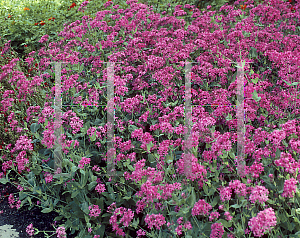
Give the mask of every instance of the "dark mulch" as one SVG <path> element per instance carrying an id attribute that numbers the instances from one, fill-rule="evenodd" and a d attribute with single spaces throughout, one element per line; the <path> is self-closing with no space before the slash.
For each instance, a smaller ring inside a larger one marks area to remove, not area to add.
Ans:
<path id="1" fill-rule="evenodd" d="M 31 237 L 26 233 L 26 228 L 31 222 L 34 228 L 41 230 L 47 231 L 51 231 L 56 232 L 51 223 L 54 223 L 54 218 L 60 214 L 55 212 L 47 213 L 42 213 L 40 207 L 34 207 L 30 210 L 28 210 L 28 206 L 24 206 L 18 210 L 14 207 L 15 208 L 10 208 L 8 201 L 8 194 L 15 193 L 17 197 L 13 200 L 17 200 L 19 190 L 9 183 L 5 184 L 5 185 L 0 183 L 0 192 L 1 196 L 0 201 L 0 211 L 4 211 L 0 216 L 0 226 L 5 225 L 12 225 L 15 230 L 19 233 L 19 238 L 27 238 Z M 77 231 L 73 235 L 67 230 L 67 238 L 75 238 Z M 34 236 L 34 238 L 42 238 L 46 237 L 44 233 L 40 233 Z M 55 226 L 56 228 L 62 223 L 58 220 Z M 55 232 L 55 235 L 51 237 L 57 237 Z M 51 235 L 54 233 L 46 233 Z"/>

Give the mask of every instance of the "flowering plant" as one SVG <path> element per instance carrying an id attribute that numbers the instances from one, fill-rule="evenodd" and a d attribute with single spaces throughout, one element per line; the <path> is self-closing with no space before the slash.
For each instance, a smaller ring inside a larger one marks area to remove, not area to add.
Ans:
<path id="1" fill-rule="evenodd" d="M 44 95 L 43 100 L 38 100 L 26 110 L 24 128 L 32 121 L 30 128 L 20 136 L 13 147 L 7 147 L 2 157 L 3 183 L 8 182 L 9 174 L 18 170 L 21 174 L 17 174 L 20 184 L 25 189 L 20 192 L 21 207 L 31 203 L 31 199 L 39 199 L 44 213 L 54 210 L 60 214 L 57 220 L 65 219 L 65 228 L 74 232 L 80 230 L 79 237 L 128 236 L 167 237 L 171 236 L 192 237 L 223 237 L 261 236 L 268 233 L 273 237 L 298 234 L 299 226 L 297 185 L 299 164 L 295 159 L 300 152 L 297 146 L 299 142 L 299 86 L 291 76 L 299 73 L 299 59 L 290 57 L 290 50 L 297 46 L 292 42 L 299 40 L 299 29 L 294 29 L 299 20 L 299 12 L 291 13 L 288 3 L 278 0 L 272 0 L 270 4 L 262 4 L 246 12 L 240 9 L 237 1 L 236 11 L 232 6 L 222 6 L 220 11 L 225 13 L 218 16 L 215 11 L 201 12 L 190 5 L 176 7 L 172 17 L 153 14 L 145 5 L 130 1 L 125 2 L 131 7 L 125 10 L 116 5 L 105 11 L 96 13 L 95 19 L 84 16 L 82 20 L 67 24 L 59 36 L 64 38 L 58 42 L 48 43 L 50 36 L 44 35 L 39 42 L 46 45 L 38 52 L 31 52 L 26 60 L 29 66 L 37 63 L 40 74 L 25 80 L 21 72 L 11 70 L 18 64 L 15 59 L 3 67 L 0 80 L 7 76 L 13 90 L 18 90 L 18 95 L 12 96 L 9 90 L 5 91 L 1 101 L 3 111 L 8 112 L 17 98 L 39 92 Z M 79 108 L 64 108 L 62 119 L 62 145 L 63 153 L 61 171 L 70 177 L 58 177 L 54 168 L 54 120 L 53 95 L 58 86 L 49 80 L 55 76 L 50 61 L 55 62 L 63 61 L 72 64 L 61 70 L 62 99 L 64 103 L 82 104 Z M 245 78 L 244 86 L 246 115 L 245 150 L 246 160 L 244 177 L 235 172 L 235 152 L 237 148 L 237 120 L 234 107 L 225 107 L 236 102 L 237 72 L 230 64 L 244 62 Z M 116 66 L 114 77 L 117 131 L 114 140 L 116 144 L 115 176 L 109 177 L 105 167 L 108 156 L 107 151 L 103 146 L 108 138 L 109 125 L 106 121 L 106 108 L 101 108 L 108 98 L 107 81 L 109 77 L 109 69 L 103 69 L 104 62 L 122 62 Z M 192 153 L 189 158 L 192 164 L 192 174 L 187 177 L 184 171 L 185 144 L 181 137 L 185 134 L 184 121 L 184 61 L 194 61 L 200 64 L 192 67 L 192 105 L 198 104 L 192 111 L 193 126 L 191 134 Z M 13 110 L 9 115 L 10 130 L 22 133 Z M 194 20 L 191 25 L 185 26 L 186 21 L 175 17 L 187 15 Z M 96 102 L 100 107 L 89 108 L 82 105 Z M 22 112 L 18 104 L 14 104 L 14 109 Z M 296 25 L 286 25 L 287 19 Z M 80 7 L 88 7 L 89 3 L 85 2 Z M 277 73 L 272 71 L 275 66 L 279 68 Z M 12 159 L 7 158 L 8 154 L 14 155 Z M 111 1 L 104 6 L 112 6 Z M 32 143 L 39 148 L 34 150 Z M 294 115 L 287 110 L 293 109 Z M 99 98 L 96 89 L 100 89 Z"/>

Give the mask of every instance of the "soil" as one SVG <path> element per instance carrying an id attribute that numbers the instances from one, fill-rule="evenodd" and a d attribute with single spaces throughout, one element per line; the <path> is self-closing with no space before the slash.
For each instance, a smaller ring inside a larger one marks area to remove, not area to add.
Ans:
<path id="1" fill-rule="evenodd" d="M 51 235 L 55 234 L 55 235 L 51 237 L 57 237 L 55 232 L 55 230 L 51 224 L 54 223 L 54 218 L 60 214 L 54 212 L 46 213 L 42 213 L 40 208 L 35 206 L 30 210 L 28 210 L 28 206 L 24 206 L 18 210 L 14 207 L 15 208 L 11 208 L 8 202 L 8 198 L 9 194 L 14 193 L 16 194 L 15 200 L 17 200 L 19 190 L 9 183 L 5 184 L 5 185 L 0 183 L 0 195 L 1 193 L 0 202 L 0 211 L 4 210 L 0 217 L 0 226 L 7 225 L 13 225 L 12 229 L 15 229 L 19 234 L 19 238 L 29 238 L 30 236 L 26 233 L 26 229 L 29 224 L 32 223 L 34 228 L 44 231 L 51 231 L 52 233 L 49 232 L 46 234 Z M 78 233 L 79 232 L 75 232 L 72 236 L 70 231 L 66 231 L 67 235 L 67 238 L 75 238 Z M 32 237 L 36 238 L 42 238 L 46 237 L 44 233 L 40 233 Z M 55 226 L 57 228 L 62 222 L 58 220 Z"/>

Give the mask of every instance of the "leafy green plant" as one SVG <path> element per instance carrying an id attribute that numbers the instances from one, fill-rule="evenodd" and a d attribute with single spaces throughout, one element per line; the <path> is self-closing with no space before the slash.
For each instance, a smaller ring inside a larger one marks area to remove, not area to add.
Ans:
<path id="1" fill-rule="evenodd" d="M 131 21 L 140 20 L 137 25 L 131 25 L 129 20 L 117 27 L 116 20 L 103 13 L 103 19 L 109 27 L 92 28 L 92 19 L 83 18 L 84 24 L 72 24 L 57 36 L 62 37 L 52 49 L 48 36 L 43 36 L 41 43 L 45 45 L 44 49 L 29 55 L 33 60 L 27 59 L 29 65 L 39 64 L 33 73 L 42 78 L 40 87 L 35 94 L 42 95 L 29 105 L 40 106 L 32 116 L 18 102 L 14 104 L 13 111 L 30 117 L 23 127 L 29 129 L 17 141 L 14 148 L 5 149 L 2 157 L 3 183 L 16 179 L 24 189 L 19 194 L 21 206 L 33 206 L 38 199 L 45 213 L 55 210 L 61 215 L 55 220 L 63 220 L 65 229 L 79 232 L 79 237 L 118 237 L 123 236 L 134 237 L 143 232 L 148 237 L 218 237 L 235 237 L 268 236 L 297 236 L 299 228 L 298 218 L 299 196 L 295 183 L 298 173 L 293 162 L 299 152 L 296 146 L 298 137 L 296 121 L 297 115 L 288 119 L 280 115 L 292 96 L 286 92 L 286 87 L 279 78 L 291 80 L 281 75 L 285 68 L 270 54 L 265 54 L 261 44 L 265 39 L 254 34 L 249 27 L 248 32 L 238 30 L 248 17 L 249 9 L 236 17 L 239 21 L 227 25 L 230 13 L 197 15 L 196 19 L 202 22 L 201 33 L 195 34 L 191 32 L 184 38 L 179 34 L 182 30 L 174 18 L 171 26 L 163 25 L 156 28 L 173 28 L 173 37 L 168 44 L 159 45 L 166 37 L 145 37 L 139 42 L 142 33 L 158 25 L 158 18 L 141 12 L 130 13 L 130 8 L 127 15 Z M 245 89 L 248 106 L 253 111 L 247 114 L 247 128 L 254 128 L 256 134 L 247 133 L 252 153 L 247 151 L 249 157 L 246 161 L 246 176 L 240 177 L 235 170 L 235 152 L 237 148 L 234 129 L 234 109 L 212 109 L 211 105 L 235 103 L 237 67 L 230 68 L 230 63 L 252 60 L 253 66 L 245 65 L 246 82 Z M 194 124 L 192 157 L 193 175 L 188 178 L 184 173 L 182 133 L 184 105 L 184 60 L 205 63 L 192 68 L 194 89 L 193 104 L 206 103 L 193 109 L 193 121 L 202 121 L 199 131 Z M 67 176 L 59 177 L 54 169 L 53 122 L 54 69 L 39 55 L 43 50 L 49 61 L 67 60 L 71 64 L 62 69 L 62 104 L 82 104 L 77 107 L 63 108 L 63 154 L 61 172 Z M 84 108 L 83 104 L 107 104 L 108 98 L 107 80 L 108 72 L 103 62 L 125 62 L 115 66 L 116 104 L 116 115 L 118 126 L 115 131 L 117 146 L 116 176 L 109 178 L 106 167 L 107 117 L 105 107 Z M 274 1 L 275 7 L 259 6 L 262 10 L 287 9 L 287 5 L 280 1 Z M 267 19 L 259 21 L 255 15 L 253 25 L 259 25 L 262 32 L 268 24 Z M 21 95 L 27 90 L 12 82 L 11 89 Z M 7 70 L 14 63 L 10 63 L 3 71 L 0 77 L 6 74 L 11 78 L 19 79 Z M 198 46 L 195 53 L 193 46 L 189 50 L 186 43 L 191 41 Z M 28 77 L 34 83 L 27 88 L 32 90 L 38 78 Z M 181 10 L 191 17 L 190 8 L 186 7 Z M 98 100 L 95 99 L 95 88 L 101 90 Z M 256 101 L 250 96 L 255 92 L 261 99 Z M 281 170 L 286 160 L 290 162 L 285 171 Z M 278 90 L 275 96 L 272 90 L 277 82 Z M 27 162 L 23 152 L 32 154 Z M 284 128 L 274 132 L 273 125 Z M 276 72 L 270 71 L 276 64 L 279 68 Z M 269 99 L 271 95 L 274 99 L 272 109 Z M 87 5 L 87 14 L 94 7 Z M 12 108 L 3 103 L 3 110 Z M 38 148 L 31 149 L 29 144 L 35 144 Z M 222 117 L 227 113 L 226 125 Z M 28 136 L 33 136 L 35 140 L 27 140 Z M 259 125 L 254 125 L 254 120 L 259 120 Z M 181 12 L 180 8 L 175 8 L 177 14 Z M 214 77 L 215 72 L 224 73 Z M 12 160 L 8 159 L 7 155 L 13 155 Z M 112 27 L 117 31 L 113 36 Z M 283 96 L 284 106 L 280 100 Z M 257 83 L 252 82 L 258 77 Z"/>

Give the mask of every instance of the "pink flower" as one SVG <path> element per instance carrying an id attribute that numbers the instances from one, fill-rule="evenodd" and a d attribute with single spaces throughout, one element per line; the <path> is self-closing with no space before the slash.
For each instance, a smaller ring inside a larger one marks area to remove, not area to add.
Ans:
<path id="1" fill-rule="evenodd" d="M 66 238 L 66 234 L 65 229 L 62 225 L 60 228 L 59 226 L 56 230 L 57 236 L 59 238 Z"/>
<path id="2" fill-rule="evenodd" d="M 95 189 L 99 194 L 100 194 L 106 190 L 105 187 L 105 185 L 103 184 L 98 184 Z"/>
<path id="3" fill-rule="evenodd" d="M 116 231 L 116 234 L 119 235 L 125 236 L 125 234 L 121 228 L 119 228 L 117 221 L 117 216 L 122 216 L 121 220 L 120 218 L 120 223 L 124 223 L 122 224 L 126 227 L 128 227 L 132 219 L 133 219 L 134 213 L 129 208 L 126 212 L 126 209 L 122 207 L 118 208 L 117 207 L 110 219 L 109 222 L 113 227 L 113 231 Z M 114 202 L 111 206 L 115 207 L 115 206 Z M 112 208 L 110 207 L 107 209 L 109 210 Z"/>
<path id="4" fill-rule="evenodd" d="M 47 172 L 46 172 L 44 176 L 45 176 L 45 180 L 47 184 L 48 183 L 52 182 L 53 176 L 51 173 Z"/>
<path id="5" fill-rule="evenodd" d="M 247 189 L 246 185 L 241 182 L 238 180 L 234 180 L 232 183 L 232 180 L 229 184 L 229 186 L 230 188 L 235 190 L 235 193 L 239 195 L 240 196 L 246 196 L 247 194 Z"/>
<path id="6" fill-rule="evenodd" d="M 86 165 L 90 163 L 91 159 L 89 158 L 82 157 L 81 161 L 79 161 L 79 163 L 78 167 L 83 169 L 84 167 L 84 165 Z"/>
<path id="7" fill-rule="evenodd" d="M 69 120 L 71 120 L 70 125 L 73 128 L 71 129 L 75 129 L 71 132 L 74 134 L 75 134 L 79 131 L 82 126 L 83 128 L 83 120 L 79 120 L 81 119 L 77 117 L 73 117 Z"/>
<path id="8" fill-rule="evenodd" d="M 31 222 L 31 224 L 27 226 L 26 231 L 30 236 L 33 236 L 34 232 L 33 225 Z"/>
<path id="9" fill-rule="evenodd" d="M 230 187 L 224 187 L 226 188 L 222 188 L 220 191 L 220 195 L 222 203 L 223 201 L 224 203 L 226 199 L 228 202 L 231 198 L 232 192 Z"/>
<path id="10" fill-rule="evenodd" d="M 184 227 L 187 229 L 192 229 L 192 225 L 191 225 L 190 221 L 186 221 L 184 224 Z"/>
<path id="11" fill-rule="evenodd" d="M 176 235 L 181 235 L 182 233 L 182 225 L 179 225 L 175 230 L 175 232 L 178 234 Z"/>
<path id="12" fill-rule="evenodd" d="M 260 203 L 263 203 L 267 201 L 268 199 L 269 190 L 262 186 L 257 186 L 253 188 L 252 187 L 251 194 L 249 197 L 249 200 L 253 203 L 257 202 L 255 201 L 258 200 L 259 200 Z"/>
<path id="13" fill-rule="evenodd" d="M 10 194 L 8 199 L 9 201 L 10 207 L 12 208 L 15 206 L 13 205 L 15 201 L 14 200 L 13 194 Z"/>
<path id="14" fill-rule="evenodd" d="M 206 215 L 208 214 L 210 209 L 212 209 L 212 206 L 210 204 L 206 203 L 207 202 L 203 199 L 201 199 L 197 202 L 196 202 L 192 210 L 192 216 L 201 215 Z"/>
<path id="15" fill-rule="evenodd" d="M 180 225 L 182 223 L 183 219 L 183 217 L 180 217 L 177 219 L 177 223 Z"/>
<path id="16" fill-rule="evenodd" d="M 264 171 L 264 168 L 262 163 L 258 163 L 255 161 L 249 168 L 249 173 L 247 173 L 253 176 L 251 177 L 258 178 L 260 173 Z"/>
<path id="17" fill-rule="evenodd" d="M 138 237 L 146 235 L 146 232 L 141 229 L 140 229 L 136 232 L 137 236 Z"/>
<path id="18" fill-rule="evenodd" d="M 154 225 L 156 228 L 156 229 L 160 230 L 161 226 L 166 223 L 165 218 L 163 215 L 159 214 L 150 214 L 152 215 L 147 214 L 145 220 L 146 224 L 148 224 L 148 228 L 151 229 L 152 229 Z"/>
<path id="19" fill-rule="evenodd" d="M 226 216 L 226 220 L 230 221 L 230 219 L 231 221 L 233 217 L 230 215 L 230 212 L 225 212 L 224 216 L 225 215 Z"/>
<path id="20" fill-rule="evenodd" d="M 89 206 L 90 212 L 89 214 L 92 218 L 92 216 L 96 217 L 100 215 L 101 211 L 101 208 L 100 210 L 98 205 L 91 205 L 93 206 Z"/>
<path id="21" fill-rule="evenodd" d="M 211 221 L 218 218 L 220 215 L 217 211 L 215 211 L 211 213 L 209 219 L 209 221 Z"/>
<path id="22" fill-rule="evenodd" d="M 21 185 L 18 185 L 17 189 L 19 189 L 21 191 L 25 190 L 24 189 Z"/>
<path id="23" fill-rule="evenodd" d="M 255 236 L 261 236 L 268 230 L 269 232 L 272 226 L 273 228 L 276 224 L 276 217 L 273 208 L 268 208 L 258 213 L 256 217 L 251 218 L 248 224 L 251 230 Z"/>
<path id="24" fill-rule="evenodd" d="M 30 138 L 29 140 L 27 136 L 20 136 L 20 138 L 16 141 L 16 145 L 15 146 L 16 150 L 24 150 L 24 151 L 28 150 L 32 151 L 33 149 L 32 142 L 31 144 L 32 140 Z"/>
<path id="25" fill-rule="evenodd" d="M 49 37 L 49 35 L 46 35 L 42 36 L 42 38 L 38 41 L 41 43 L 47 42 Z"/>
<path id="26" fill-rule="evenodd" d="M 22 200 L 18 200 L 16 203 L 15 207 L 18 209 L 20 209 L 21 201 Z"/>
<path id="27" fill-rule="evenodd" d="M 211 233 L 210 238 L 222 238 L 224 231 L 224 227 L 223 229 L 222 223 L 215 223 L 211 225 L 212 232 Z"/>
<path id="28" fill-rule="evenodd" d="M 287 197 L 291 198 L 295 195 L 294 194 L 296 191 L 297 186 L 295 185 L 299 182 L 296 179 L 292 178 L 288 180 L 285 180 L 284 185 L 284 191 L 282 195 L 282 197 Z"/>
<path id="29" fill-rule="evenodd" d="M 132 218 L 133 220 L 134 214 L 131 210 L 132 209 L 128 209 L 126 212 L 124 209 L 123 216 L 120 220 L 120 222 L 122 222 L 125 227 L 128 227 L 130 225 Z"/>

